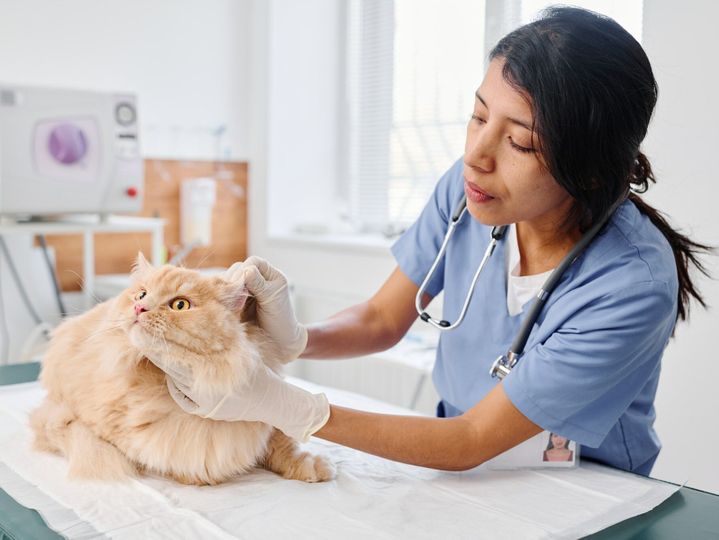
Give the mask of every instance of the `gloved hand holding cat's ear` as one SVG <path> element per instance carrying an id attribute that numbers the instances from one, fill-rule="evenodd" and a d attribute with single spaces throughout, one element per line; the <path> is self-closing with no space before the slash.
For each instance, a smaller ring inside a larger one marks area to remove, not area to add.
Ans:
<path id="1" fill-rule="evenodd" d="M 217 393 L 210 390 L 196 389 L 190 368 L 180 366 L 173 362 L 166 362 L 160 355 L 149 359 L 166 373 L 167 388 L 174 401 L 186 412 L 206 418 L 229 421 L 258 421 L 272 425 L 287 435 L 302 442 L 307 442 L 310 436 L 326 424 L 330 415 L 329 402 L 324 394 L 314 394 L 285 381 L 261 362 L 252 371 L 249 376 L 226 393 Z"/>
<path id="2" fill-rule="evenodd" d="M 258 324 L 281 349 L 281 361 L 285 363 L 295 359 L 305 350 L 307 343 L 307 329 L 297 321 L 291 303 L 287 279 L 282 272 L 260 257 L 252 256 L 242 262 L 235 263 L 223 273 L 224 280 L 236 282 L 243 281 L 250 294 L 256 298 Z"/>

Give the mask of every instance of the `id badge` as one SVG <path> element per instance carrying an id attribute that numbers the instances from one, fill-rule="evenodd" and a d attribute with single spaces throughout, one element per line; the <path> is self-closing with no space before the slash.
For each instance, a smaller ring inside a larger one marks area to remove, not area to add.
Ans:
<path id="1" fill-rule="evenodd" d="M 578 466 L 580 445 L 558 434 L 545 431 L 486 462 L 486 468 L 495 470 L 541 468 L 572 468 Z"/>

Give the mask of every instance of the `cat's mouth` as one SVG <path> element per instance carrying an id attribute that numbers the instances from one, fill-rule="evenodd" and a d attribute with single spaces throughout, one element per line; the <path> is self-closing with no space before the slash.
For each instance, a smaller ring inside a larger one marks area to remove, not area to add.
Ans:
<path id="1" fill-rule="evenodd" d="M 145 330 L 147 327 L 147 321 L 140 320 L 139 318 L 135 318 L 132 322 L 130 326 L 131 329 L 137 327 L 137 328 Z"/>
<path id="2" fill-rule="evenodd" d="M 145 321 L 141 321 L 136 315 L 136 317 L 129 319 L 129 325 L 126 327 L 129 331 L 135 328 L 142 329 L 146 326 L 142 323 Z"/>

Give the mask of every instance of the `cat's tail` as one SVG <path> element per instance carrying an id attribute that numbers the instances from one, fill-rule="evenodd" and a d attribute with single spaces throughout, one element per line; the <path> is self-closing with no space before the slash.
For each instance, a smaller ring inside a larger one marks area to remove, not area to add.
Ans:
<path id="1" fill-rule="evenodd" d="M 71 410 L 66 405 L 46 399 L 44 403 L 30 415 L 30 424 L 35 434 L 34 447 L 38 450 L 56 453 L 66 456 L 69 462 L 68 476 L 72 478 L 113 481 L 126 479 L 137 474 L 137 469 L 116 447 L 96 436 L 88 426 L 75 417 Z"/>

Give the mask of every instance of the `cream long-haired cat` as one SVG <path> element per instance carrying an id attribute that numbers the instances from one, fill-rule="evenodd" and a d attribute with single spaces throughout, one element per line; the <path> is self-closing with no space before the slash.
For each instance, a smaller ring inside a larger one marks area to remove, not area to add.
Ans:
<path id="1" fill-rule="evenodd" d="M 133 274 L 133 285 L 117 297 L 61 324 L 55 331 L 44 359 L 40 380 L 49 394 L 30 419 L 37 449 L 62 454 L 68 458 L 70 476 L 113 480 L 143 472 L 159 474 L 187 484 L 216 484 L 259 465 L 286 478 L 314 482 L 334 478 L 334 467 L 323 458 L 300 451 L 297 442 L 269 425 L 258 422 L 229 422 L 210 420 L 186 413 L 169 396 L 164 373 L 144 356 L 159 347 L 179 363 L 191 367 L 197 384 L 220 391 L 244 377 L 253 363 L 264 362 L 277 373 L 280 366 L 272 343 L 251 319 L 246 289 L 217 277 L 202 276 L 198 271 L 169 266 L 153 268 L 140 253 Z"/>

